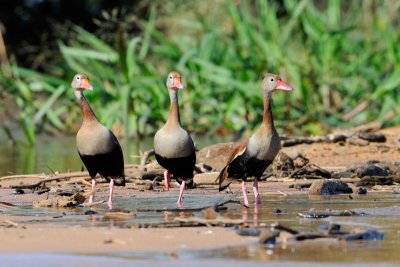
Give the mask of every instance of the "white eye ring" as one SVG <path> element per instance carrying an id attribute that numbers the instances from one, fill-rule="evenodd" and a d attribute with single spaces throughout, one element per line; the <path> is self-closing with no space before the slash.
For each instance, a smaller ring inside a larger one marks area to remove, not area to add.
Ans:
<path id="1" fill-rule="evenodd" d="M 79 80 L 80 78 L 81 77 L 77 76 L 76 79 Z"/>

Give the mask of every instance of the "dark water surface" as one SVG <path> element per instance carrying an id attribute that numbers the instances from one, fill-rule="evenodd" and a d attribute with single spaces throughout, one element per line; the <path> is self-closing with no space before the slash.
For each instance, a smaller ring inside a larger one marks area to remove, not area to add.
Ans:
<path id="1" fill-rule="evenodd" d="M 227 204 L 228 209 L 224 215 L 233 218 L 242 218 L 252 227 L 268 231 L 271 224 L 278 223 L 306 233 L 316 233 L 320 225 L 332 223 L 339 223 L 344 231 L 361 230 L 376 230 L 384 233 L 384 240 L 358 241 L 349 242 L 329 240 L 294 242 L 283 244 L 273 247 L 260 245 L 255 241 L 253 245 L 243 246 L 231 246 L 227 244 L 226 248 L 205 250 L 180 250 L 175 257 L 179 260 L 172 260 L 169 254 L 161 252 L 136 252 L 126 251 L 96 254 L 32 254 L 33 256 L 54 262 L 68 258 L 73 262 L 79 263 L 83 266 L 95 266 L 92 264 L 104 258 L 104 263 L 115 264 L 126 267 L 130 264 L 137 264 L 141 266 L 179 266 L 185 262 L 193 266 L 201 266 L 195 264 L 202 263 L 211 266 L 243 266 L 239 264 L 250 266 L 258 266 L 269 261 L 277 266 L 336 266 L 342 263 L 351 266 L 397 266 L 400 262 L 400 195 L 396 194 L 371 193 L 365 196 L 355 196 L 353 200 L 346 196 L 338 196 L 326 198 L 310 199 L 306 194 L 285 196 L 267 195 L 263 197 L 263 204 L 259 209 L 253 206 L 247 209 L 235 204 Z M 146 198 L 116 199 L 115 207 L 125 209 L 136 213 L 136 217 L 126 220 L 115 221 L 107 219 L 102 215 L 107 211 L 106 207 L 100 207 L 96 216 L 83 215 L 86 208 L 79 208 L 72 210 L 42 209 L 32 209 L 29 205 L 9 210 L 10 216 L 35 216 L 34 220 L 27 220 L 27 224 L 41 222 L 67 225 L 78 224 L 84 227 L 108 226 L 113 227 L 131 227 L 138 223 L 151 222 L 158 222 L 172 219 L 177 216 L 195 216 L 202 217 L 201 212 L 184 213 L 180 212 L 135 212 L 137 208 L 143 207 L 156 209 L 176 207 L 176 197 L 161 197 L 159 198 Z M 366 214 L 362 216 L 332 217 L 321 219 L 305 219 L 297 216 L 298 212 L 307 211 L 311 208 L 322 210 L 328 209 L 337 210 L 349 209 Z M 185 199 L 185 207 L 197 207 L 221 201 L 223 197 L 218 196 L 205 198 L 202 192 L 192 191 Z M 0 260 L 10 260 L 10 255 L 0 255 Z M 283 211 L 280 215 L 272 212 L 278 208 Z M 60 215 L 63 211 L 66 214 L 57 219 L 51 217 Z"/>
<path id="2" fill-rule="evenodd" d="M 81 161 L 77 152 L 75 136 L 56 137 L 44 136 L 39 136 L 35 146 L 30 146 L 19 143 L 10 147 L 5 140 L 2 140 L 0 135 L 0 176 L 16 174 L 47 173 L 51 173 L 54 171 L 64 172 L 69 171 L 79 171 L 82 167 Z M 143 139 L 139 142 L 135 142 L 134 140 L 122 139 L 120 141 L 124 154 L 124 160 L 126 164 L 139 163 L 140 161 L 139 153 L 153 148 L 153 138 L 149 137 Z M 194 139 L 198 149 L 211 144 L 230 139 L 221 137 L 211 138 L 207 136 L 195 136 Z"/>

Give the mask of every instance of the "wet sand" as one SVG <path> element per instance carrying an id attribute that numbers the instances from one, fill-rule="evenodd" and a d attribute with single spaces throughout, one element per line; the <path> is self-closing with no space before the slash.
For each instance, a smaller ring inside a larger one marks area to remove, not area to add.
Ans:
<path id="1" fill-rule="evenodd" d="M 242 237 L 236 234 L 232 229 L 219 227 L 197 227 L 189 228 L 185 227 L 162 229 L 123 229 L 117 225 L 113 227 L 113 222 L 109 222 L 107 227 L 102 227 L 95 224 L 89 225 L 92 217 L 94 222 L 99 215 L 86 216 L 85 221 L 89 222 L 84 226 L 76 222 L 72 225 L 66 225 L 62 222 L 73 221 L 72 217 L 77 215 L 62 216 L 63 212 L 68 212 L 68 209 L 49 209 L 54 212 L 46 215 L 46 209 L 37 216 L 29 207 L 24 215 L 20 212 L 16 214 L 0 213 L 0 220 L 9 220 L 20 225 L 16 227 L 0 227 L 0 252 L 59 252 L 76 253 L 114 251 L 153 251 L 173 253 L 183 249 L 205 249 L 221 247 L 243 245 L 257 242 L 257 238 Z M 149 199 L 158 199 L 161 206 L 166 203 L 165 207 L 170 208 L 176 207 L 175 202 L 179 189 L 175 188 L 168 192 L 141 192 L 118 188 L 115 192 L 115 199 L 123 200 L 127 203 L 131 202 L 139 205 Z M 232 196 L 225 193 L 220 193 L 215 189 L 193 189 L 185 192 L 183 208 L 207 205 L 208 203 L 193 203 L 194 199 L 199 200 L 203 198 L 209 199 L 211 204 L 221 199 Z M 33 194 L 13 195 L 11 189 L 1 189 L 0 194 L 0 201 L 11 203 L 18 206 L 31 203 L 46 197 Z M 297 193 L 295 189 L 288 189 L 289 182 L 272 182 L 261 184 L 260 189 L 263 198 L 267 199 L 269 195 L 278 195 L 282 193 Z M 108 192 L 106 188 L 100 188 L 95 197 L 102 200 L 106 199 Z M 102 214 L 108 211 L 105 203 L 97 205 L 96 209 Z M 239 192 L 239 185 L 235 183 L 232 187 L 234 192 Z M 126 205 L 117 203 L 116 207 L 126 208 Z M 62 220 L 58 218 L 59 214 L 66 219 Z M 157 203 L 152 206 L 157 208 Z M 44 223 L 48 221 L 52 223 Z"/>
<path id="2" fill-rule="evenodd" d="M 133 263 L 143 266 L 151 266 L 161 264 L 163 266 L 200 265 L 197 260 L 202 259 L 202 267 L 209 260 L 211 266 L 223 265 L 240 266 L 247 257 L 253 261 L 244 261 L 247 266 L 260 266 L 260 261 L 279 260 L 274 262 L 274 266 L 290 266 L 292 262 L 285 261 L 285 257 L 271 258 L 261 258 L 244 256 L 236 261 L 229 261 L 230 257 L 221 252 L 222 261 L 217 258 L 208 259 L 206 255 L 194 257 L 186 251 L 220 250 L 232 247 L 251 247 L 256 245 L 258 238 L 237 235 L 233 228 L 213 227 L 187 227 L 160 229 L 140 229 L 129 227 L 119 221 L 98 219 L 108 210 L 105 203 L 95 208 L 100 215 L 81 215 L 87 208 L 71 209 L 45 209 L 36 211 L 30 206 L 33 201 L 42 200 L 47 196 L 29 193 L 21 195 L 13 195 L 14 190 L 6 188 L 12 182 L 5 180 L 0 183 L 0 201 L 16 204 L 17 208 L 0 206 L 0 260 L 5 263 L 16 263 L 16 266 L 21 266 L 29 260 L 31 266 L 35 266 L 36 262 L 47 261 L 49 267 L 55 262 L 66 260 L 65 267 L 82 263 L 86 266 L 102 266 L 106 263 L 122 266 L 127 266 Z M 372 143 L 368 146 L 362 147 L 350 145 L 322 144 L 301 145 L 282 149 L 289 155 L 303 153 L 312 163 L 324 168 L 342 170 L 353 164 L 364 163 L 369 160 L 386 160 L 395 162 L 400 159 L 399 137 L 400 127 L 382 131 L 389 140 L 385 143 Z M 303 199 L 307 192 L 288 188 L 295 180 L 271 181 L 259 183 L 263 201 L 263 206 L 272 209 L 281 205 L 293 206 L 300 205 L 305 209 L 318 205 L 325 207 L 325 200 L 314 202 Z M 130 189 L 117 188 L 115 192 L 116 207 L 133 211 L 142 205 L 174 207 L 178 191 L 177 185 L 170 191 L 141 191 Z M 218 191 L 215 186 L 206 186 L 186 191 L 184 197 L 184 207 L 201 206 L 216 202 L 228 197 L 235 197 L 241 199 L 239 184 L 232 184 L 233 195 Z M 291 223 L 295 220 L 301 227 L 314 227 L 314 221 L 295 219 L 295 211 L 288 217 L 275 217 L 269 209 L 259 227 L 265 227 L 276 220 Z M 376 258 L 376 262 L 387 262 L 387 264 L 369 264 L 363 257 L 355 261 L 365 262 L 361 265 L 353 264 L 348 266 L 395 266 L 389 264 L 400 261 L 400 257 L 394 254 L 389 257 L 389 262 L 385 258 Z M 400 187 L 395 186 L 368 190 L 372 193 L 390 191 L 384 195 L 386 199 L 383 205 L 398 206 L 399 203 L 390 203 L 390 194 Z M 360 224 L 379 228 L 398 220 L 397 214 L 392 219 L 379 224 L 356 220 Z M 305 259 L 296 261 L 296 266 L 337 266 L 326 262 L 307 263 Z M 137 220 L 161 220 L 150 215 L 135 213 Z M 106 200 L 108 188 L 102 187 L 96 195 L 99 200 Z M 357 202 L 350 202 L 347 196 L 339 201 L 339 205 L 352 205 L 357 208 Z M 234 207 L 233 217 L 247 213 L 246 208 Z M 249 223 L 255 223 L 253 204 L 249 210 Z M 400 226 L 398 232 L 389 232 L 394 240 L 400 240 Z M 179 216 L 179 213 L 165 213 L 157 216 Z M 6 220 L 16 223 L 16 227 L 8 227 Z M 295 197 L 303 196 L 302 204 L 297 203 Z M 266 254 L 267 248 L 261 247 L 261 253 Z M 19 253 L 34 253 L 24 257 Z M 25 179 L 25 183 L 36 180 Z M 251 203 L 255 200 L 250 196 Z"/>

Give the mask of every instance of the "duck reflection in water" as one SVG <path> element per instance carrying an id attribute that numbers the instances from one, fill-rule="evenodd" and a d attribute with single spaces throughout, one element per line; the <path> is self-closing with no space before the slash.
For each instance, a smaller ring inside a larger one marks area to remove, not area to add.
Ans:
<path id="1" fill-rule="evenodd" d="M 259 227 L 259 223 L 260 211 L 260 205 L 254 205 L 253 214 L 253 220 L 252 218 L 253 226 L 255 227 Z M 250 209 L 248 208 L 244 208 L 242 211 L 242 219 L 246 224 L 250 225 L 251 221 L 249 219 L 249 215 L 251 215 Z"/>

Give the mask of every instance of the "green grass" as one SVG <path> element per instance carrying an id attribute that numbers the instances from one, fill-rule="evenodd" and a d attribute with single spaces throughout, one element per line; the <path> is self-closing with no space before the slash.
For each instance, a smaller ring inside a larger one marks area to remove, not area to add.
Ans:
<path id="1" fill-rule="evenodd" d="M 292 94 L 277 92 L 273 98 L 274 117 L 280 132 L 296 134 L 323 134 L 329 127 L 351 127 L 377 120 L 389 126 L 400 123 L 399 107 L 400 99 L 400 56 L 398 22 L 399 2 L 371 1 L 299 1 L 283 1 L 285 13 L 274 1 L 228 1 L 213 8 L 213 14 L 195 14 L 194 18 L 185 18 L 185 4 L 182 9 L 167 8 L 160 14 L 156 4 L 152 7 L 149 18 L 141 23 L 143 31 L 139 36 L 130 36 L 120 28 L 109 34 L 114 36 L 115 42 L 111 45 L 79 27 L 75 28 L 68 43 L 59 42 L 62 64 L 49 64 L 47 73 L 38 73 L 21 68 L 14 64 L 10 66 L 11 75 L 0 74 L 0 84 L 12 95 L 20 110 L 18 119 L 28 141 L 34 143 L 35 135 L 47 128 L 62 132 L 74 132 L 80 119 L 80 111 L 68 84 L 76 72 L 87 73 L 96 90 L 87 94 L 89 101 L 102 122 L 108 127 L 121 128 L 124 135 L 129 137 L 151 135 L 164 123 L 168 111 L 169 101 L 164 81 L 168 72 L 174 68 L 182 73 L 187 87 L 180 96 L 182 108 L 182 122 L 192 131 L 214 134 L 226 130 L 233 132 L 242 128 L 253 129 L 261 120 L 262 106 L 259 88 L 261 74 L 266 71 L 276 73 L 296 89 Z M 351 118 L 344 116 L 364 101 L 367 105 Z M 171 14 L 177 15 L 172 20 L 175 28 L 167 29 L 160 27 L 161 22 L 170 21 Z M 201 2 L 190 2 L 191 10 L 201 9 Z"/>

